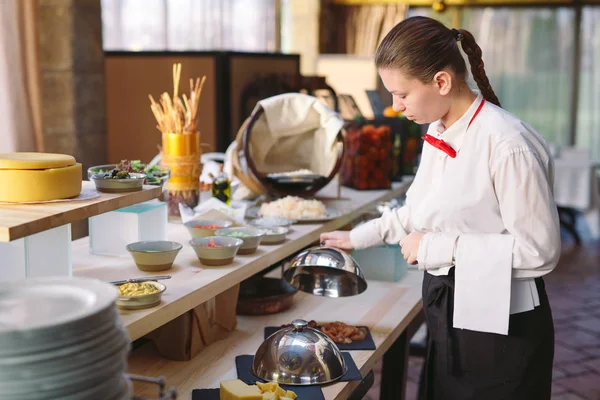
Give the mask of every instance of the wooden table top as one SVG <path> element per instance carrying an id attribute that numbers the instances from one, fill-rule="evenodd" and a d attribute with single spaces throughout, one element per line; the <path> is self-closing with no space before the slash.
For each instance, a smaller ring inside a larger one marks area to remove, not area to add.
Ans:
<path id="1" fill-rule="evenodd" d="M 351 355 L 364 377 L 384 354 L 422 309 L 421 292 L 422 272 L 410 269 L 407 275 L 398 282 L 369 282 L 365 292 L 357 296 L 335 299 L 314 296 L 301 292 L 296 295 L 292 308 L 281 313 L 263 316 L 238 316 L 238 327 L 223 339 L 216 342 L 205 348 L 191 361 L 183 362 L 170 361 L 159 356 L 151 342 L 132 352 L 129 358 L 129 373 L 153 377 L 164 376 L 168 386 L 175 386 L 180 399 L 190 399 L 192 390 L 200 388 L 218 388 L 220 380 L 237 379 L 234 360 L 236 356 L 247 354 L 253 355 L 264 340 L 264 327 L 269 326 L 279 326 L 298 318 L 322 322 L 333 321 L 342 321 L 349 324 L 369 326 L 377 349 L 373 351 L 350 351 Z M 360 381 L 334 383 L 322 388 L 326 399 L 346 399 Z M 146 385 L 135 384 L 135 396 L 156 396 L 156 388 Z"/>
<path id="2" fill-rule="evenodd" d="M 335 185 L 330 185 L 318 194 L 329 207 L 333 207 L 344 214 L 337 219 L 320 224 L 297 224 L 292 226 L 286 242 L 277 246 L 261 245 L 255 254 L 237 256 L 232 264 L 219 267 L 209 267 L 201 264 L 189 244 L 190 235 L 182 224 L 168 224 L 168 239 L 184 244 L 171 269 L 158 273 L 147 273 L 139 270 L 129 255 L 122 257 L 117 257 L 93 255 L 89 253 L 89 237 L 72 242 L 73 275 L 99 279 L 105 281 L 112 281 L 150 275 L 159 275 L 170 274 L 172 278 L 164 282 L 167 287 L 161 304 L 150 309 L 130 311 L 121 311 L 122 321 L 132 340 L 137 339 L 212 298 L 255 274 L 318 241 L 320 233 L 341 228 L 357 218 L 380 202 L 404 194 L 410 183 L 398 183 L 391 190 L 375 191 L 357 191 L 346 188 L 342 188 L 342 200 L 332 200 L 333 195 L 336 191 Z"/>
<path id="3" fill-rule="evenodd" d="M 161 194 L 161 188 L 156 186 L 144 186 L 142 191 L 116 194 L 99 193 L 100 196 L 89 200 L 32 204 L 0 204 L 0 242 L 8 242 L 83 219 L 156 198 Z M 94 190 L 94 182 L 83 181 L 82 190 Z"/>

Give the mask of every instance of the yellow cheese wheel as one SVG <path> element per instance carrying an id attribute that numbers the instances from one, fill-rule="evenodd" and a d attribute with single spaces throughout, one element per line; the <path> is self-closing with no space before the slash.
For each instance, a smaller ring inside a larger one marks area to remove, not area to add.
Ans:
<path id="1" fill-rule="evenodd" d="M 220 384 L 220 400 L 262 400 L 263 398 L 262 393 L 257 386 L 250 386 L 240 380 L 231 380 L 227 381 L 222 381 Z"/>
<path id="2" fill-rule="evenodd" d="M 16 170 L 0 169 L 0 202 L 23 202 L 44 201 L 68 198 L 76 196 L 80 194 L 82 186 L 82 166 L 79 162 L 74 165 L 61 168 L 54 168 L 39 170 Z"/>
<path id="3" fill-rule="evenodd" d="M 25 170 L 37 170 L 53 168 L 60 168 L 75 165 L 76 161 L 74 157 L 69 155 L 48 153 L 22 152 L 17 152 L 13 153 L 8 153 L 0 154 L 0 169 Z"/>

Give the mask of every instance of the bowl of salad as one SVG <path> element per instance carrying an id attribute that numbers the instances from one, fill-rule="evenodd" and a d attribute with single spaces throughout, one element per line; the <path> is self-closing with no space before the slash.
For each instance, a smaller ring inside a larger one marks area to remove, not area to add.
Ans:
<path id="1" fill-rule="evenodd" d="M 230 237 L 241 239 L 243 243 L 237 253 L 241 255 L 254 253 L 257 249 L 262 239 L 265 235 L 265 231 L 261 229 L 250 227 L 232 227 L 215 230 L 215 236 Z"/>
<path id="2" fill-rule="evenodd" d="M 139 160 L 123 160 L 117 164 L 109 164 L 90 167 L 88 170 L 88 179 L 92 180 L 93 176 L 100 174 L 104 174 L 108 173 L 117 175 L 120 172 L 132 173 L 145 175 L 145 179 L 143 184 L 148 185 L 161 186 L 164 190 L 164 185 L 168 180 L 170 176 L 170 169 L 156 165 L 148 166 Z"/>

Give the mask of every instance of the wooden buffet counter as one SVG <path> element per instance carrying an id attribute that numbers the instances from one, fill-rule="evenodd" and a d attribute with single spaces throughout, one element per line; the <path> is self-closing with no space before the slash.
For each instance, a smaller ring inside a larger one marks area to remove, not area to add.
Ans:
<path id="1" fill-rule="evenodd" d="M 129 372 L 147 376 L 164 376 L 169 385 L 174 385 L 182 399 L 190 399 L 192 390 L 200 388 L 218 388 L 221 380 L 236 379 L 235 356 L 249 354 L 253 355 L 264 339 L 264 326 L 278 326 L 298 318 L 320 321 L 334 321 L 339 320 L 349 324 L 366 326 L 370 328 L 377 349 L 373 351 L 349 351 L 364 377 L 407 329 L 412 322 L 418 319 L 421 309 L 421 289 L 422 273 L 418 271 L 409 271 L 408 275 L 398 283 L 386 282 L 369 282 L 367 291 L 357 296 L 335 299 L 314 296 L 300 292 L 295 297 L 293 307 L 285 312 L 264 316 L 238 316 L 238 327 L 229 336 L 210 345 L 191 361 L 185 362 L 170 361 L 158 356 L 152 344 L 145 345 L 132 353 L 129 359 Z M 326 399 L 347 399 L 360 381 L 341 382 L 326 386 L 322 389 Z M 155 392 L 155 388 L 138 386 L 135 392 L 137 396 L 150 396 Z M 402 380 L 402 375 L 394 377 L 398 381 Z M 406 334 L 405 345 L 410 336 Z M 394 399 L 402 398 L 397 394 Z M 400 358 L 395 362 L 402 363 Z"/>
<path id="2" fill-rule="evenodd" d="M 287 323 L 296 318 L 330 321 L 341 320 L 347 323 L 370 326 L 377 348 L 373 351 L 355 351 L 351 354 L 364 376 L 386 352 L 394 354 L 395 372 L 405 375 L 408 341 L 421 321 L 421 272 L 412 271 L 400 282 L 370 282 L 366 292 L 358 296 L 336 299 L 317 297 L 303 293 L 296 294 L 293 308 L 285 312 L 261 317 L 238 317 L 238 327 L 226 337 L 206 347 L 192 361 L 176 362 L 167 360 L 157 355 L 152 344 L 145 345 L 131 353 L 128 372 L 148 376 L 166 376 L 168 386 L 175 385 L 181 399 L 190 399 L 192 390 L 196 388 L 219 387 L 219 380 L 235 378 L 235 355 L 253 354 L 264 339 L 263 328 Z M 172 268 L 164 273 L 173 277 L 165 282 L 167 289 L 159 306 L 150 309 L 134 311 L 121 311 L 122 321 L 132 340 L 138 339 L 259 272 L 318 241 L 320 233 L 341 228 L 354 221 L 378 203 L 404 194 L 410 185 L 408 181 L 394 184 L 391 190 L 377 191 L 358 191 L 342 187 L 341 199 L 336 199 L 337 185 L 333 183 L 321 191 L 317 197 L 343 214 L 338 218 L 321 224 L 298 224 L 292 226 L 286 242 L 275 246 L 261 245 L 256 253 L 248 256 L 238 256 L 231 265 L 220 267 L 206 267 L 200 263 L 189 244 L 190 235 L 182 224 L 169 224 L 168 238 L 184 245 Z M 85 238 L 72 242 L 73 274 L 110 281 L 153 274 L 140 271 L 130 257 L 97 256 L 89 254 L 89 240 Z M 343 382 L 324 387 L 323 391 L 327 399 L 346 399 L 359 382 Z M 397 377 L 382 381 L 382 389 L 399 394 L 403 380 Z M 135 396 L 151 396 L 156 390 L 140 387 L 135 390 Z"/>

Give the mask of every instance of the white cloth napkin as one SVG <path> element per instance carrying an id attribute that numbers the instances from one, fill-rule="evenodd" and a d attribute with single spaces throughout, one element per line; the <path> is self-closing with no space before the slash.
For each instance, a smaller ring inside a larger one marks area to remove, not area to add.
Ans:
<path id="1" fill-rule="evenodd" d="M 511 235 L 493 234 L 486 235 L 472 234 L 462 234 L 458 239 L 455 257 L 455 283 L 453 327 L 455 328 L 508 335 L 511 297 L 512 254 L 514 239 Z"/>

